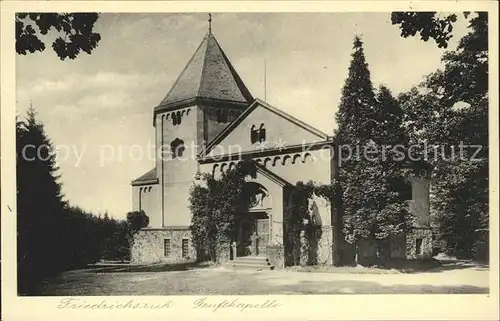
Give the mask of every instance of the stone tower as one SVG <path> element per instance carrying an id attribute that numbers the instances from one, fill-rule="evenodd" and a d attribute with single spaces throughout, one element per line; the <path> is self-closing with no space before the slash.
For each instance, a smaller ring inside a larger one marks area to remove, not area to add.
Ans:
<path id="1" fill-rule="evenodd" d="M 153 260 L 166 255 L 161 251 L 167 246 L 159 243 L 162 239 L 169 239 L 172 252 L 169 256 L 173 258 L 183 256 L 185 251 L 181 249 L 185 241 L 191 243 L 189 229 L 191 218 L 189 207 L 189 191 L 199 170 L 198 155 L 204 147 L 206 143 L 210 141 L 249 106 L 253 98 L 218 43 L 210 29 L 159 106 L 154 107 L 153 120 L 157 150 L 155 168 L 132 182 L 133 188 L 133 210 L 144 210 L 151 220 L 149 226 L 141 232 L 134 246 L 143 246 L 140 251 L 132 251 L 149 257 L 136 260 Z"/>
<path id="2" fill-rule="evenodd" d="M 209 31 L 161 103 L 154 108 L 154 124 L 156 132 L 156 146 L 163 149 L 163 153 L 159 150 L 157 155 L 164 155 L 157 158 L 156 164 L 162 198 L 162 226 L 190 226 L 190 221 L 187 195 L 195 176 L 198 172 L 197 156 L 207 142 L 212 139 L 247 108 L 253 99 L 218 43 L 213 34 Z"/>

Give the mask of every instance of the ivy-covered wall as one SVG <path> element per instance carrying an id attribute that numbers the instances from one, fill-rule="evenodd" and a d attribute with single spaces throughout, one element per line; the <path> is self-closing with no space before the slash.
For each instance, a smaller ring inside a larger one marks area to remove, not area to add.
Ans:
<path id="1" fill-rule="evenodd" d="M 406 259 L 424 259 L 432 257 L 433 244 L 432 239 L 432 228 L 415 228 L 408 233 L 406 237 Z"/>

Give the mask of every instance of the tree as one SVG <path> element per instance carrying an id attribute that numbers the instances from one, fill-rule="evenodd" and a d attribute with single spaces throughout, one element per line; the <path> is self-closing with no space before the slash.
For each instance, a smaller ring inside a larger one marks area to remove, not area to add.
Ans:
<path id="1" fill-rule="evenodd" d="M 45 50 L 46 46 L 42 39 L 50 33 L 57 33 L 57 38 L 52 42 L 51 46 L 61 60 L 65 60 L 67 58 L 74 59 L 83 51 L 89 54 L 96 48 L 101 38 L 99 33 L 94 32 L 93 29 L 98 17 L 98 13 L 17 13 L 15 18 L 16 24 L 16 53 L 24 55 Z"/>
<path id="2" fill-rule="evenodd" d="M 374 118 L 376 126 L 376 130 L 372 138 L 377 144 L 382 145 L 382 144 L 394 146 L 399 144 L 405 146 L 408 144 L 408 135 L 404 126 L 404 113 L 398 101 L 393 96 L 390 90 L 386 86 L 380 85 L 376 99 L 377 103 L 375 106 Z"/>
<path id="3" fill-rule="evenodd" d="M 148 226 L 149 224 L 149 218 L 145 213 L 145 212 L 141 210 L 142 211 L 136 211 L 128 212 L 126 216 L 126 220 L 129 226 L 131 233 L 133 234 L 140 230 L 141 229 Z"/>
<path id="4" fill-rule="evenodd" d="M 429 75 L 419 87 L 401 95 L 399 99 L 404 109 L 412 144 L 420 144 L 425 141 L 429 146 L 438 146 L 446 153 L 445 158 L 431 150 L 425 155 L 430 166 L 434 168 L 431 184 L 432 188 L 431 206 L 433 219 L 439 226 L 441 239 L 445 241 L 446 245 L 444 250 L 451 254 L 469 258 L 475 256 L 483 259 L 487 258 L 487 235 L 489 219 L 488 212 L 488 52 L 488 13 L 476 13 L 470 20 L 470 32 L 461 39 L 456 50 L 448 52 L 443 55 L 444 68 Z M 475 148 L 465 148 L 462 158 L 457 154 L 460 144 L 481 146 L 480 152 L 472 159 Z"/>
<path id="5" fill-rule="evenodd" d="M 338 127 L 335 135 L 341 151 L 349 151 L 354 155 L 340 164 L 337 177 L 341 195 L 343 232 L 348 240 L 353 243 L 356 251 L 355 261 L 358 261 L 358 242 L 365 239 L 385 240 L 392 235 L 396 235 L 409 229 L 412 224 L 412 218 L 404 201 L 404 162 L 395 161 L 392 154 L 386 155 L 379 149 L 385 145 L 405 144 L 406 138 L 403 126 L 402 110 L 387 88 L 382 86 L 376 100 L 360 38 L 356 37 L 354 41 L 354 49 L 347 79 L 343 89 L 341 103 L 336 116 Z M 371 157 L 366 156 L 368 150 L 372 150 Z"/>
<path id="6" fill-rule="evenodd" d="M 448 42 L 452 37 L 453 25 L 457 20 L 457 14 L 452 14 L 442 17 L 441 18 L 437 12 L 393 12 L 391 15 L 391 20 L 392 24 L 398 24 L 401 30 L 401 36 L 404 37 L 415 36 L 418 31 L 422 40 L 427 41 L 431 38 L 435 40 L 439 48 L 447 48 Z"/>
<path id="7" fill-rule="evenodd" d="M 33 288 L 41 278 L 58 272 L 64 269 L 67 264 L 66 254 L 55 251 L 63 242 L 62 210 L 66 205 L 62 198 L 61 185 L 58 181 L 57 167 L 55 163 L 55 154 L 51 142 L 45 133 L 44 126 L 36 118 L 36 113 L 31 106 L 28 111 L 26 121 L 16 123 L 17 145 L 17 201 L 18 255 L 18 283 L 20 293 L 28 293 L 37 290 Z"/>
<path id="8" fill-rule="evenodd" d="M 336 134 L 337 138 L 341 144 L 350 144 L 354 145 L 368 140 L 372 137 L 374 132 L 373 123 L 373 115 L 376 102 L 372 83 L 361 40 L 357 35 L 354 42 L 352 58 L 348 73 L 348 77 L 343 88 L 341 102 L 336 116 L 336 120 L 338 127 Z"/>
<path id="9" fill-rule="evenodd" d="M 45 133 L 43 124 L 37 119 L 35 110 L 30 106 L 25 120 L 16 119 L 17 193 L 17 226 L 18 294 L 23 295 L 37 295 L 41 281 L 46 278 L 68 269 L 84 267 L 89 264 L 99 261 L 102 257 L 121 260 L 129 259 L 130 254 L 130 230 L 127 221 L 110 219 L 107 213 L 101 218 L 76 206 L 71 206 L 64 200 L 57 167 L 55 161 L 55 151 L 50 140 Z M 142 213 L 136 213 L 130 216 L 134 229 L 138 229 L 147 224 L 148 218 Z"/>

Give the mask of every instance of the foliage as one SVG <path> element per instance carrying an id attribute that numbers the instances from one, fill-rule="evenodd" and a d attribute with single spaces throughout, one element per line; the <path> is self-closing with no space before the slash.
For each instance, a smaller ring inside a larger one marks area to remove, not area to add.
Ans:
<path id="1" fill-rule="evenodd" d="M 321 226 L 315 221 L 315 217 L 311 215 L 311 202 L 313 195 L 324 198 L 333 204 L 338 196 L 336 184 L 334 183 L 327 185 L 315 184 L 311 181 L 304 183 L 300 181 L 293 186 L 289 187 L 288 196 L 285 205 L 285 217 L 286 237 L 285 247 L 289 261 L 286 265 L 313 265 L 317 263 L 317 254 L 316 252 L 318 243 L 321 236 Z"/>
<path id="2" fill-rule="evenodd" d="M 67 58 L 74 59 L 83 51 L 89 54 L 96 48 L 101 38 L 99 33 L 93 32 L 94 25 L 98 18 L 98 13 L 17 13 L 15 18 L 16 24 L 16 53 L 25 55 L 29 52 L 44 51 L 46 47 L 43 38 L 50 33 L 57 32 L 58 36 L 53 42 L 51 46 L 61 60 L 65 60 Z"/>
<path id="3" fill-rule="evenodd" d="M 18 274 L 22 276 L 22 283 L 18 284 L 27 290 L 33 290 L 28 287 L 32 284 L 31 280 L 36 280 L 55 271 L 62 271 L 65 267 L 64 257 L 58 255 L 55 249 L 59 247 L 64 236 L 64 230 L 62 226 L 62 212 L 65 205 L 62 199 L 61 186 L 58 182 L 57 168 L 55 164 L 55 158 L 52 145 L 45 133 L 43 125 L 36 120 L 34 110 L 29 108 L 26 121 L 18 122 L 16 127 L 17 141 L 17 212 L 18 234 Z"/>
<path id="4" fill-rule="evenodd" d="M 128 223 L 131 233 L 135 233 L 141 229 L 148 226 L 149 224 L 149 218 L 145 213 L 145 212 L 141 210 L 142 211 L 136 211 L 128 212 L 126 216 L 126 220 Z"/>
<path id="5" fill-rule="evenodd" d="M 339 110 L 336 116 L 338 125 L 336 133 L 337 144 L 346 147 L 353 152 L 353 156 L 341 163 L 338 169 L 337 177 L 342 207 L 342 230 L 347 240 L 356 245 L 360 239 L 385 239 L 392 235 L 396 235 L 407 230 L 411 227 L 413 220 L 405 201 L 408 182 L 404 178 L 406 174 L 406 162 L 396 159 L 393 148 L 384 153 L 380 150 L 385 146 L 401 145 L 404 152 L 408 141 L 403 124 L 403 112 L 389 90 L 382 85 L 376 97 L 370 78 L 370 73 L 364 55 L 361 39 L 356 36 L 348 77 L 344 86 Z M 366 151 L 374 151 L 368 158 Z"/>
<path id="6" fill-rule="evenodd" d="M 337 140 L 342 144 L 350 144 L 355 145 L 368 140 L 372 138 L 374 131 L 373 124 L 374 109 L 376 102 L 373 87 L 371 82 L 369 69 L 365 57 L 361 39 L 357 35 L 354 40 L 352 59 L 348 72 L 348 77 L 343 88 L 341 102 L 336 117 L 336 122 L 338 126 L 336 133 Z"/>
<path id="7" fill-rule="evenodd" d="M 427 41 L 431 38 L 435 40 L 439 48 L 447 48 L 448 42 L 452 37 L 453 25 L 457 20 L 457 14 L 451 14 L 440 18 L 437 12 L 392 12 L 391 19 L 392 24 L 398 24 L 401 30 L 401 36 L 404 37 L 415 36 L 418 31 L 422 40 Z"/>
<path id="8" fill-rule="evenodd" d="M 441 239 L 445 241 L 446 246 L 444 250 L 450 254 L 468 258 L 473 257 L 487 259 L 487 240 L 484 236 L 489 224 L 488 203 L 488 44 L 488 13 L 478 13 L 470 19 L 470 32 L 461 39 L 456 50 L 447 52 L 443 56 L 444 68 L 429 75 L 421 85 L 398 97 L 405 112 L 412 145 L 426 142 L 428 146 L 443 146 L 447 157 L 435 157 L 432 150 L 421 156 L 426 156 L 429 167 L 433 167 L 431 204 L 433 220 L 439 226 Z M 458 153 L 460 144 L 481 146 L 480 152 L 471 159 L 477 148 L 465 148 L 462 160 Z M 482 253 L 482 257 L 477 256 Z"/>
<path id="9" fill-rule="evenodd" d="M 130 233 L 127 222 L 110 219 L 106 213 L 103 218 L 85 211 L 64 201 L 59 180 L 58 169 L 55 163 L 55 152 L 49 139 L 45 133 L 43 124 L 37 120 L 34 108 L 29 108 L 26 120 L 16 119 L 17 193 L 17 240 L 18 294 L 23 295 L 37 294 L 39 284 L 43 279 L 68 269 L 80 268 L 104 258 L 124 260 L 128 258 Z"/>
<path id="10" fill-rule="evenodd" d="M 243 160 L 237 164 L 235 168 L 227 172 L 223 173 L 221 178 L 217 180 L 214 176 L 206 174 L 202 177 L 206 186 L 194 185 L 190 192 L 190 208 L 192 215 L 191 225 L 190 228 L 192 233 L 193 243 L 198 253 L 199 258 L 202 259 L 206 256 L 213 261 L 221 261 L 228 254 L 229 246 L 235 235 L 234 222 L 238 215 L 247 211 L 255 196 L 256 191 L 251 189 L 252 184 L 245 184 L 245 178 L 250 175 L 254 175 L 256 169 L 254 163 L 248 160 Z"/>
<path id="11" fill-rule="evenodd" d="M 129 225 L 126 221 L 111 219 L 105 217 L 101 226 L 101 231 L 103 238 L 101 252 L 101 258 L 108 260 L 118 260 L 122 261 L 130 259 L 130 246 L 132 234 Z"/>

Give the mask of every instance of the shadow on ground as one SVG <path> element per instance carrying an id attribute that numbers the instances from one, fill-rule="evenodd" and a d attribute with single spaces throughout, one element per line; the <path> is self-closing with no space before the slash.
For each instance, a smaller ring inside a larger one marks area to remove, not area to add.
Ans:
<path id="1" fill-rule="evenodd" d="M 178 263 L 163 263 L 144 265 L 118 265 L 114 264 L 110 265 L 104 265 L 104 264 L 89 266 L 85 271 L 92 272 L 106 273 L 129 272 L 157 272 L 180 271 L 186 271 L 196 269 L 208 268 L 214 266 L 210 263 L 206 262 L 180 262 Z"/>
<path id="2" fill-rule="evenodd" d="M 426 294 L 435 293 L 446 294 L 453 293 L 484 294 L 489 293 L 489 289 L 485 287 L 460 284 L 450 285 L 416 284 L 412 281 L 407 284 L 399 284 L 400 280 L 393 285 L 383 284 L 373 280 L 363 280 L 343 279 L 339 276 L 335 279 L 307 280 L 299 279 L 286 273 L 266 272 L 241 272 L 210 268 L 208 269 L 196 269 L 181 271 L 156 272 L 152 273 L 136 272 L 123 273 L 95 272 L 84 270 L 67 272 L 56 278 L 47 281 L 42 288 L 41 295 L 56 296 L 137 295 L 255 295 L 278 294 Z M 415 280 L 414 276 L 406 275 L 405 280 Z M 391 276 L 379 276 L 386 278 Z"/>
<path id="3" fill-rule="evenodd" d="M 356 267 L 352 266 L 342 266 L 338 267 L 334 266 L 323 266 L 319 265 L 313 266 L 294 266 L 285 268 L 288 271 L 305 272 L 328 273 L 366 274 L 402 274 L 437 273 L 456 270 L 471 269 L 479 271 L 489 271 L 489 265 L 466 260 L 449 259 L 447 260 L 439 260 L 432 258 L 434 259 L 422 260 L 397 260 L 385 261 L 380 264 L 367 264 L 365 267 L 360 265 Z"/>
<path id="4" fill-rule="evenodd" d="M 428 270 L 425 272 L 435 273 L 454 270 L 473 269 L 480 271 L 489 271 L 489 265 L 485 263 L 480 263 L 473 261 L 469 260 L 449 259 L 439 259 L 439 266 Z"/>

